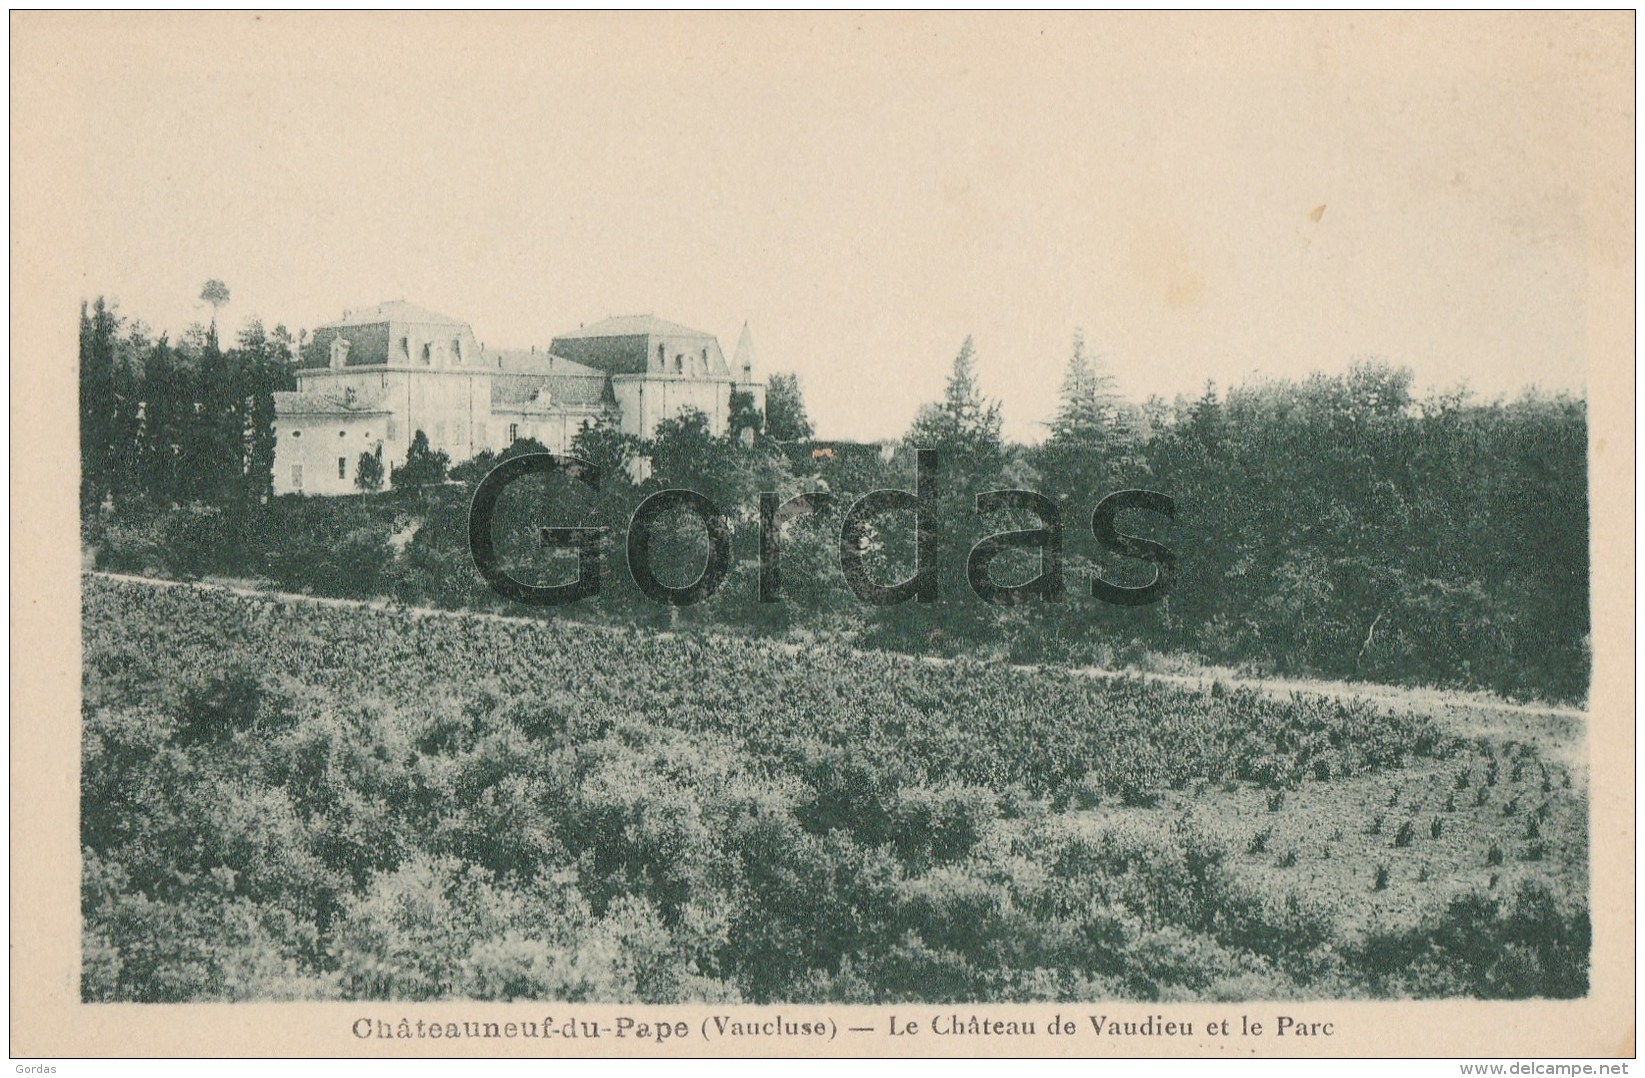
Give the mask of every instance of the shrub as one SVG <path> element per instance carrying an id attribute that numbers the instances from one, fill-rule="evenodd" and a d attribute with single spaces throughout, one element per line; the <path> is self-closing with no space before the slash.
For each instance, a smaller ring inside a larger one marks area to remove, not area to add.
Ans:
<path id="1" fill-rule="evenodd" d="M 169 554 L 159 518 L 132 515 L 111 520 L 101 529 L 96 541 L 96 565 L 101 570 L 142 575 L 165 575 L 169 570 L 168 560 Z"/>
<path id="2" fill-rule="evenodd" d="M 163 554 L 165 569 L 172 575 L 186 579 L 193 579 L 215 572 L 233 572 L 239 565 L 240 538 L 234 523 L 220 508 L 191 505 L 168 510 L 160 519 L 158 544 Z"/>
<path id="3" fill-rule="evenodd" d="M 901 859 L 907 864 L 917 866 L 948 863 L 969 855 L 999 814 L 997 799 L 986 789 L 960 784 L 949 784 L 941 787 L 905 786 L 898 791 L 891 813 L 891 837 Z"/>
<path id="4" fill-rule="evenodd" d="M 1161 788 L 1167 785 L 1165 761 L 1162 753 L 1152 745 L 1144 745 L 1126 753 L 1112 764 L 1113 770 L 1108 783 L 1126 805 L 1136 807 L 1153 807 L 1158 805 L 1161 795 Z"/>
<path id="5" fill-rule="evenodd" d="M 264 695 L 262 686 L 256 674 L 243 666 L 236 666 L 219 675 L 213 675 L 186 690 L 178 711 L 175 739 L 179 744 L 186 745 L 220 740 L 239 730 L 249 729 L 254 725 Z"/>
<path id="6" fill-rule="evenodd" d="M 406 461 L 391 470 L 390 483 L 395 489 L 423 487 L 443 482 L 450 464 L 449 455 L 442 451 L 433 451 L 425 433 L 417 429 L 408 451 Z"/>

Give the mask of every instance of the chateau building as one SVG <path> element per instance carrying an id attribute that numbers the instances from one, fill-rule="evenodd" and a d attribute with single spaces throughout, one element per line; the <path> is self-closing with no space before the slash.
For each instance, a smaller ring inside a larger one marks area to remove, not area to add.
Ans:
<path id="1" fill-rule="evenodd" d="M 337 494 L 355 493 L 359 455 L 377 454 L 387 470 L 403 461 L 418 430 L 455 464 L 529 436 L 555 451 L 565 451 L 583 424 L 610 416 L 627 435 L 650 437 L 659 421 L 692 407 L 706 414 L 714 434 L 726 433 L 733 390 L 751 395 L 757 408 L 764 409 L 764 384 L 755 381 L 752 338 L 745 324 L 732 361 L 728 363 L 714 335 L 650 316 L 614 317 L 555 337 L 546 349 L 491 350 L 478 342 L 468 324 L 401 301 L 345 312 L 341 320 L 318 327 L 302 351 L 295 392 L 276 393 L 274 493 Z"/>

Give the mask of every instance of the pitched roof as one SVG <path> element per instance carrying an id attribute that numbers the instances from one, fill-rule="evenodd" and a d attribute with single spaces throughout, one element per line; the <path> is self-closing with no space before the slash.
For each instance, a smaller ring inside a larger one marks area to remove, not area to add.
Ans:
<path id="1" fill-rule="evenodd" d="M 627 336 L 686 336 L 712 339 L 713 334 L 691 328 L 650 315 L 627 315 L 610 317 L 585 327 L 557 334 L 555 339 L 570 339 Z"/>
<path id="2" fill-rule="evenodd" d="M 388 411 L 378 406 L 381 402 L 358 397 L 352 398 L 343 393 L 329 391 L 311 392 L 277 391 L 272 394 L 277 415 L 367 415 L 380 414 Z"/>
<path id="3" fill-rule="evenodd" d="M 483 365 L 495 365 L 496 369 L 504 373 L 533 374 L 560 374 L 602 378 L 607 377 L 605 371 L 544 351 L 532 349 L 500 349 L 485 352 Z"/>
<path id="4" fill-rule="evenodd" d="M 325 328 L 381 324 L 389 322 L 467 326 L 465 322 L 401 300 L 384 302 L 371 306 L 347 310 L 341 319 L 316 328 Z"/>
<path id="5" fill-rule="evenodd" d="M 491 401 L 493 408 L 503 407 L 519 408 L 533 403 L 539 388 L 548 389 L 553 406 L 586 406 L 597 405 L 610 399 L 609 382 L 602 372 L 594 372 L 592 376 L 576 374 L 520 374 L 500 373 L 492 377 Z"/>

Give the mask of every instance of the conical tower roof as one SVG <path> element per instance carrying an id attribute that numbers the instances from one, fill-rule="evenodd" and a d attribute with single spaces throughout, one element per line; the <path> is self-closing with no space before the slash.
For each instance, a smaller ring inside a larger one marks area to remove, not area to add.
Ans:
<path id="1" fill-rule="evenodd" d="M 752 371 L 754 363 L 754 347 L 750 329 L 746 321 L 743 326 L 735 349 L 732 367 L 734 372 L 740 375 L 746 370 Z"/>

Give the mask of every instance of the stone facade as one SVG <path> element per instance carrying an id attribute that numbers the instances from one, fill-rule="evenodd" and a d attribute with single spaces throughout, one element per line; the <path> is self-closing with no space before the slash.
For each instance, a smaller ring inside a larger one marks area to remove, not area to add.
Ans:
<path id="1" fill-rule="evenodd" d="M 715 435 L 726 433 L 732 390 L 748 393 L 763 411 L 765 385 L 754 381 L 751 337 L 745 325 L 734 361 L 728 365 L 715 336 L 649 316 L 614 318 L 556 337 L 547 350 L 487 350 L 465 323 L 401 301 L 348 312 L 340 320 L 317 328 L 303 349 L 295 392 L 276 394 L 275 494 L 337 495 L 355 493 L 359 454 L 377 454 L 387 471 L 403 461 L 418 430 L 455 464 L 485 451 L 499 452 L 520 438 L 533 438 L 553 450 L 565 452 L 581 426 L 609 415 L 625 433 L 649 438 L 658 422 L 690 407 L 704 412 Z"/>

